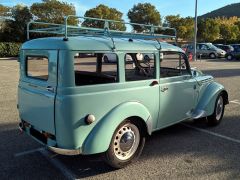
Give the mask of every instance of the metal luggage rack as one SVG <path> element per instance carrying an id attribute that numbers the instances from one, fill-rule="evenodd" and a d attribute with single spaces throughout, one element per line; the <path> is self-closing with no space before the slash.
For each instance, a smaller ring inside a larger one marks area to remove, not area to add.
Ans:
<path id="1" fill-rule="evenodd" d="M 151 40 L 168 39 L 172 39 L 176 40 L 177 33 L 175 28 L 166 27 L 150 25 L 136 23 L 132 23 L 121 21 L 119 21 L 103 19 L 87 17 L 83 17 L 71 15 L 67 16 L 65 16 L 64 20 L 64 24 L 44 23 L 45 22 L 30 21 L 27 25 L 27 38 L 29 41 L 30 37 L 30 33 L 36 33 L 53 34 L 61 36 L 64 36 L 64 40 L 68 40 L 68 37 L 73 36 L 106 36 L 108 37 L 114 42 L 113 38 L 116 37 L 121 38 L 138 39 Z M 113 30 L 110 29 L 110 24 L 112 23 L 121 23 L 125 25 L 138 26 L 145 29 L 143 32 L 136 32 L 132 31 L 132 32 Z M 99 22 L 103 22 L 104 26 L 103 28 L 83 27 L 82 23 L 87 20 L 90 21 Z M 68 25 L 68 18 L 83 19 L 83 21 L 80 21 L 80 26 L 76 26 Z M 161 34 L 156 33 L 156 30 L 160 30 L 164 31 L 169 30 L 173 32 L 173 35 Z M 41 28 L 37 28 L 37 26 L 44 26 Z M 31 30 L 31 26 L 33 26 L 32 28 Z"/>

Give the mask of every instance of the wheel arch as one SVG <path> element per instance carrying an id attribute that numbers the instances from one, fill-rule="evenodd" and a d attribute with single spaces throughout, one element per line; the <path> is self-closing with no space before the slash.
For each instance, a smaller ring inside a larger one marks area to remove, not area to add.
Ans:
<path id="1" fill-rule="evenodd" d="M 146 107 L 142 104 L 139 102 L 127 102 L 121 104 L 114 108 L 107 114 L 101 119 L 98 122 L 85 140 L 83 144 L 82 151 L 83 154 L 93 154 L 105 152 L 108 149 L 112 139 L 112 137 L 116 129 L 124 120 L 128 119 L 136 124 L 141 127 L 145 134 L 151 134 L 152 130 L 152 121 L 150 113 Z"/>
<path id="2" fill-rule="evenodd" d="M 195 110 L 198 111 L 204 111 L 204 117 L 208 116 L 212 114 L 213 114 L 216 100 L 219 95 L 222 94 L 223 96 L 224 101 L 224 105 L 228 104 L 229 102 L 228 98 L 228 94 L 224 87 L 220 84 L 216 82 L 211 82 L 213 83 L 210 83 L 203 94 L 200 98 L 198 102 L 198 104 Z"/>

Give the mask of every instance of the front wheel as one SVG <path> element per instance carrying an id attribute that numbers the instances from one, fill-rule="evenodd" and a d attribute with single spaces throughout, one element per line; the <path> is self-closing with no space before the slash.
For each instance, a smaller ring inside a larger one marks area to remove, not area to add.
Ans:
<path id="1" fill-rule="evenodd" d="M 229 54 L 228 56 L 227 54 L 227 58 L 226 56 L 227 60 L 233 60 L 233 55 Z"/>
<path id="2" fill-rule="evenodd" d="M 140 126 L 131 122 L 127 120 L 120 124 L 119 126 L 116 130 L 112 138 L 112 140 L 109 148 L 105 154 L 105 159 L 107 163 L 111 166 L 115 168 L 122 168 L 129 164 L 138 158 L 141 153 L 145 143 L 145 137 L 142 132 Z"/>
<path id="3" fill-rule="evenodd" d="M 213 53 L 212 53 L 208 56 L 212 59 L 216 59 L 216 55 Z"/>
<path id="4" fill-rule="evenodd" d="M 220 94 L 217 98 L 215 103 L 215 107 L 214 112 L 212 115 L 207 117 L 208 125 L 213 126 L 217 126 L 222 120 L 224 113 L 225 106 L 224 104 L 224 100 L 222 94 Z"/>

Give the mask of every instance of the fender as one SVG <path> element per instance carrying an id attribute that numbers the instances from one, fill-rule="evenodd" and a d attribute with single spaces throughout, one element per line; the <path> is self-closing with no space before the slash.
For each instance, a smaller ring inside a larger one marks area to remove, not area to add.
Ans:
<path id="1" fill-rule="evenodd" d="M 95 126 L 86 139 L 83 144 L 82 151 L 83 154 L 92 154 L 104 152 L 108 150 L 113 135 L 116 129 L 119 125 L 121 123 L 126 119 L 133 116 L 137 116 L 144 120 L 146 124 L 148 131 L 149 135 L 150 134 L 152 130 L 151 123 L 151 116 L 149 112 L 145 106 L 138 102 L 127 102 L 119 105 L 114 108 L 106 115 L 101 119 L 99 121 Z"/>
<path id="2" fill-rule="evenodd" d="M 200 111 L 204 112 L 202 116 L 203 117 L 209 116 L 209 115 L 213 114 L 215 106 L 215 103 L 217 98 L 219 94 L 223 92 L 224 94 L 224 100 L 225 104 L 228 104 L 228 95 L 224 87 L 220 84 L 216 82 L 212 82 L 206 87 L 205 91 L 201 97 L 200 98 L 198 102 L 198 104 L 195 110 L 195 112 L 200 112 Z"/>

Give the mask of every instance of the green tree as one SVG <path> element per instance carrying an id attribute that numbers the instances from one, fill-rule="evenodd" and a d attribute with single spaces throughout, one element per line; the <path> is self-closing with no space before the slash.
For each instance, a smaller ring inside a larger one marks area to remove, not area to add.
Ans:
<path id="1" fill-rule="evenodd" d="M 156 8 L 156 7 L 149 3 L 140 3 L 136 5 L 135 4 L 133 8 L 129 10 L 127 15 L 130 20 L 131 23 L 138 23 L 142 24 L 157 25 L 155 26 L 161 25 L 161 17 L 159 12 Z M 133 26 L 134 30 L 138 31 L 136 32 L 141 32 L 145 30 L 150 30 L 139 26 Z"/>
<path id="2" fill-rule="evenodd" d="M 86 17 L 90 17 L 103 19 L 107 19 L 119 21 L 123 21 L 122 19 L 123 13 L 122 13 L 116 9 L 115 8 L 111 8 L 102 4 L 101 4 L 94 8 L 87 10 L 84 16 Z M 85 20 L 82 25 L 88 27 L 103 28 L 104 26 L 104 22 L 97 21 L 93 20 Z M 125 31 L 126 29 L 125 25 L 122 23 L 111 23 L 110 22 L 109 27 L 111 30 L 116 30 Z"/>
<path id="3" fill-rule="evenodd" d="M 11 14 L 12 20 L 6 20 L 4 24 L 5 24 L 2 31 L 2 36 L 0 37 L 1 41 L 7 41 L 12 42 L 10 41 L 18 42 L 22 42 L 26 40 L 26 31 L 27 23 L 32 19 L 32 15 L 30 12 L 28 7 L 27 6 L 17 5 L 11 9 Z"/>
<path id="4" fill-rule="evenodd" d="M 208 42 L 212 42 L 218 39 L 219 39 L 220 35 L 220 29 L 219 25 L 220 26 L 218 22 L 213 19 L 208 18 L 206 19 L 201 19 L 198 24 L 198 39 L 201 41 Z"/>
<path id="5" fill-rule="evenodd" d="M 238 43 L 240 43 L 240 18 L 235 24 L 238 28 L 239 30 L 237 40 Z"/>
<path id="6" fill-rule="evenodd" d="M 239 34 L 239 27 L 236 25 L 230 25 L 222 24 L 220 27 L 220 34 L 225 43 L 233 41 L 236 41 L 239 36 L 240 32 Z"/>
<path id="7" fill-rule="evenodd" d="M 9 17 L 10 15 L 10 7 L 4 6 L 0 4 L 0 16 L 5 16 Z"/>
<path id="8" fill-rule="evenodd" d="M 33 3 L 31 7 L 30 8 L 31 13 L 35 16 L 33 17 L 39 21 L 54 23 L 61 24 L 65 23 L 64 22 L 64 16 L 71 15 L 76 15 L 75 7 L 73 5 L 66 2 L 61 2 L 57 0 L 42 0 L 42 2 L 40 3 Z M 68 23 L 69 24 L 73 25 L 77 25 L 78 23 L 77 19 L 73 18 L 69 18 Z"/>
<path id="9" fill-rule="evenodd" d="M 180 15 L 169 15 L 171 16 L 166 16 L 164 24 L 168 26 L 176 29 L 177 31 L 177 38 L 180 38 L 185 40 L 189 40 L 193 38 L 194 30 L 194 22 L 193 18 L 189 17 L 185 18 L 180 17 Z"/>

